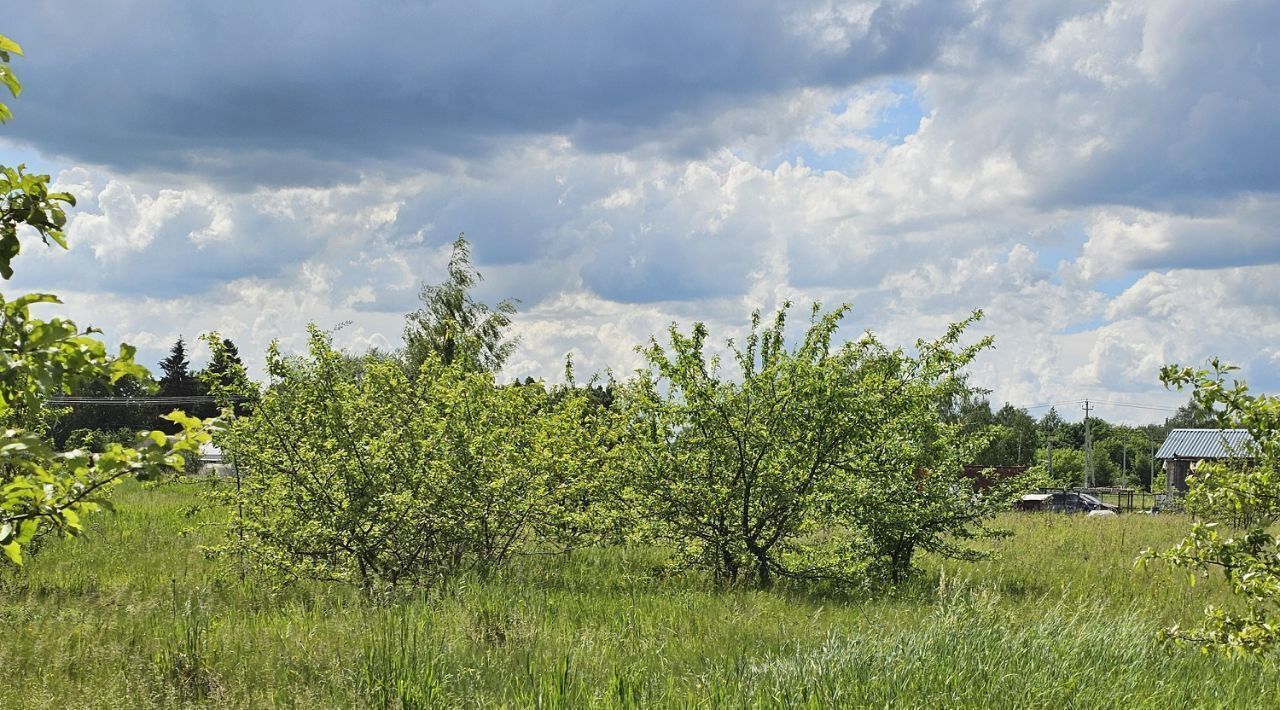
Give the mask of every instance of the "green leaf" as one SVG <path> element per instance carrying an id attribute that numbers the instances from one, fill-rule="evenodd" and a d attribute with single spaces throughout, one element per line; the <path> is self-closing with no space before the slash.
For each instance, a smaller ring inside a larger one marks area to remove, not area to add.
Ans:
<path id="1" fill-rule="evenodd" d="M 19 526 L 19 533 L 15 541 L 21 544 L 25 544 L 29 542 L 34 538 L 39 526 L 38 520 L 33 519 L 29 519 L 23 521 Z"/>
<path id="2" fill-rule="evenodd" d="M 56 295 L 47 293 L 30 293 L 20 296 L 9 303 L 16 307 L 23 308 L 38 303 L 63 303 Z"/>
<path id="3" fill-rule="evenodd" d="M 18 43 L 3 35 L 0 35 L 0 51 L 7 52 L 21 56 L 23 56 L 23 51 L 21 47 Z"/>
<path id="4" fill-rule="evenodd" d="M 5 554 L 14 564 L 22 565 L 23 561 L 21 551 L 21 546 L 15 542 L 10 542 L 2 546 Z"/>
<path id="5" fill-rule="evenodd" d="M 22 89 L 22 85 L 13 72 L 6 67 L 0 66 L 0 83 L 4 84 L 8 89 L 11 95 L 16 99 L 20 94 Z"/>
<path id="6" fill-rule="evenodd" d="M 107 499 L 103 498 L 93 498 L 85 500 L 98 506 L 102 509 L 114 514 L 116 511 L 114 504 Z"/>

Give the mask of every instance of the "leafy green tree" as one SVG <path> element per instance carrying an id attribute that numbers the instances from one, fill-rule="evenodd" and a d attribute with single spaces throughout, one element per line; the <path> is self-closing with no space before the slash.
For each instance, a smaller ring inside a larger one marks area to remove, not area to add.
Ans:
<path id="1" fill-rule="evenodd" d="M 1151 440 L 1146 433 L 1146 429 L 1123 425 L 1115 425 L 1106 432 L 1105 437 L 1095 445 L 1095 456 L 1100 458 L 1099 472 L 1115 485 L 1120 485 L 1143 489 L 1149 489 L 1153 469 Z"/>
<path id="2" fill-rule="evenodd" d="M 60 303 L 53 294 L 34 293 L 12 298 L 0 297 L 0 460 L 0 547 L 11 562 L 22 564 L 24 549 L 38 536 L 52 532 L 75 534 L 83 530 L 81 517 L 106 505 L 105 494 L 120 478 L 182 469 L 182 452 L 195 449 L 208 436 L 201 429 L 201 422 L 175 411 L 167 417 L 183 429 L 177 438 L 153 431 L 139 437 L 131 449 L 113 441 L 96 454 L 82 449 L 61 452 L 47 437 L 51 396 L 73 393 L 92 383 L 114 384 L 126 377 L 144 378 L 147 371 L 133 361 L 133 348 L 122 344 L 119 354 L 113 357 L 92 330 L 80 330 L 73 322 L 58 318 L 43 320 L 32 317 L 31 306 Z M 75 204 L 71 195 L 47 191 L 48 175 L 29 176 L 21 169 L 0 168 L 0 275 L 7 279 L 12 275 L 12 260 L 19 252 L 19 234 L 30 227 L 47 243 L 51 241 L 65 247 L 63 205 Z M 0 35 L 0 79 L 16 98 L 21 87 L 7 66 L 11 55 L 22 51 L 14 42 Z M 8 108 L 0 105 L 0 121 L 11 117 Z"/>
<path id="3" fill-rule="evenodd" d="M 1092 445 L 1093 467 L 1093 480 L 1095 485 L 1099 487 L 1108 487 L 1122 484 L 1120 463 L 1121 455 L 1121 444 L 1115 439 L 1113 430 L 1094 440 Z"/>
<path id="4" fill-rule="evenodd" d="M 395 360 L 369 358 L 359 367 L 333 348 L 328 335 L 312 328 L 307 356 L 284 357 L 274 346 L 267 357 L 271 381 L 253 414 L 234 420 L 219 442 L 236 459 L 242 485 L 230 492 L 242 514 L 229 544 L 263 569 L 281 574 L 347 582 L 368 590 L 438 582 L 462 570 L 490 571 L 502 566 L 512 555 L 528 550 L 546 551 L 581 543 L 601 530 L 598 488 L 602 485 L 610 421 L 576 389 L 554 394 L 539 387 L 497 387 L 491 373 L 428 357 L 413 380 Z"/>
<path id="5" fill-rule="evenodd" d="M 1180 428 L 1213 428 L 1216 424 L 1214 412 L 1205 409 L 1203 404 L 1198 402 L 1193 395 L 1184 405 L 1180 406 L 1173 416 L 1167 420 L 1167 429 Z"/>
<path id="6" fill-rule="evenodd" d="M 1039 455 L 1040 462 L 1028 472 L 1036 486 L 1058 488 L 1070 488 L 1083 485 L 1084 471 L 1084 455 L 1082 451 L 1075 449 L 1055 447 L 1052 452 L 1052 468 L 1048 463 L 1048 450 L 1042 450 Z"/>
<path id="7" fill-rule="evenodd" d="M 1203 577 L 1215 570 L 1221 572 L 1244 608 L 1237 612 L 1209 606 L 1202 627 L 1189 631 L 1175 626 L 1166 632 L 1168 638 L 1235 653 L 1272 651 L 1280 642 L 1280 548 L 1271 528 L 1280 518 L 1280 397 L 1251 393 L 1244 382 L 1227 378 L 1235 368 L 1213 359 L 1208 370 L 1167 365 L 1160 374 L 1167 386 L 1191 387 L 1194 408 L 1212 414 L 1218 426 L 1245 429 L 1253 440 L 1236 452 L 1236 458 L 1202 462 L 1188 481 L 1187 507 L 1200 515 L 1186 538 L 1178 546 L 1158 554 L 1146 550 L 1142 559 L 1161 559 L 1192 572 L 1192 584 L 1197 573 Z"/>
<path id="8" fill-rule="evenodd" d="M 204 386 L 205 391 L 215 395 L 222 393 L 234 395 L 240 393 L 248 387 L 250 382 L 245 366 L 233 341 L 223 337 L 217 332 L 203 334 L 201 338 L 210 349 L 210 361 L 198 374 L 198 378 Z"/>
<path id="9" fill-rule="evenodd" d="M 416 374 L 420 365 L 433 355 L 447 366 L 457 364 L 467 368 L 495 372 L 499 370 L 516 347 L 517 341 L 506 336 L 517 301 L 506 299 L 493 308 L 474 299 L 470 292 L 483 278 L 472 264 L 469 245 L 463 234 L 454 241 L 446 281 L 440 285 L 425 285 L 420 294 L 421 308 L 407 315 L 404 335 L 406 364 L 410 374 Z"/>
<path id="10" fill-rule="evenodd" d="M 1083 421 L 1068 422 L 1059 418 L 1053 429 L 1053 436 L 1055 451 L 1059 447 L 1083 450 L 1085 442 L 1085 434 Z"/>
<path id="11" fill-rule="evenodd" d="M 1007 403 L 991 416 L 991 423 L 995 425 L 993 438 L 990 444 L 977 458 L 973 463 L 989 466 L 1028 465 L 1033 461 L 1038 435 L 1035 419 L 1024 410 Z"/>
<path id="12" fill-rule="evenodd" d="M 1043 440 L 1047 440 L 1048 436 L 1057 432 L 1058 429 L 1064 426 L 1065 422 L 1057 411 L 1055 407 L 1050 407 L 1037 423 L 1037 428 L 1040 432 L 1039 435 Z"/>
<path id="13" fill-rule="evenodd" d="M 963 424 L 967 430 L 973 432 L 987 432 L 995 421 L 988 397 L 990 390 L 969 386 L 967 376 L 961 376 L 962 385 L 957 393 L 947 402 L 942 405 L 942 417 L 946 422 Z"/>
<path id="14" fill-rule="evenodd" d="M 823 314 L 815 305 L 806 335 L 790 350 L 784 341 L 787 305 L 763 329 L 757 312 L 743 347 L 729 342 L 734 372 L 722 373 L 720 358 L 706 353 L 707 329 L 699 322 L 688 335 L 672 325 L 667 347 L 654 339 L 642 350 L 649 367 L 621 391 L 615 403 L 628 427 L 622 448 L 625 493 L 640 536 L 673 544 L 681 562 L 713 571 L 718 578 L 733 581 L 745 576 L 767 586 L 776 576 L 850 584 L 881 578 L 900 581 L 909 573 L 915 553 L 922 548 L 961 558 L 976 555 L 963 541 L 989 533 L 984 521 L 1000 504 L 998 496 L 976 497 L 961 470 L 987 443 L 987 432 L 968 432 L 962 423 L 946 421 L 947 405 L 963 385 L 961 371 L 990 341 L 960 347 L 962 333 L 980 314 L 954 326 L 938 341 L 917 343 L 915 355 L 883 345 L 871 335 L 838 347 L 832 343 L 847 306 Z"/>

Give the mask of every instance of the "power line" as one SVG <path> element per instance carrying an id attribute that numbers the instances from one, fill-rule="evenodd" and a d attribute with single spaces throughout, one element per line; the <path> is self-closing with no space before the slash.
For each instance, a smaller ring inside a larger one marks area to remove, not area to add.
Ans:
<path id="1" fill-rule="evenodd" d="M 1178 407 L 1171 407 L 1156 405 L 1137 403 L 1130 403 L 1101 400 L 1092 400 L 1078 399 L 1076 400 L 1062 401 L 1038 404 L 1021 407 L 1025 410 L 1031 410 L 1052 407 L 1083 404 L 1087 401 L 1091 403 L 1091 409 L 1095 405 L 1100 405 L 1122 407 L 1155 411 L 1178 411 Z"/>
<path id="2" fill-rule="evenodd" d="M 1078 404 L 1084 401 L 1082 400 L 1074 400 L 1070 401 L 1055 402 L 1026 406 L 1021 409 L 1029 410 L 1050 407 L 1062 406 Z"/>
<path id="3" fill-rule="evenodd" d="M 238 396 L 219 397 L 192 395 L 194 396 L 154 397 L 121 397 L 105 396 L 101 397 L 85 396 L 59 396 L 51 397 L 48 401 L 52 405 L 129 406 L 169 405 L 188 404 L 217 404 L 223 401 L 246 401 L 248 397 Z"/>
<path id="4" fill-rule="evenodd" d="M 1155 405 L 1139 404 L 1093 400 L 1093 404 L 1100 404 L 1110 406 L 1126 407 L 1131 408 L 1158 411 L 1177 411 L 1178 407 L 1168 407 Z"/>

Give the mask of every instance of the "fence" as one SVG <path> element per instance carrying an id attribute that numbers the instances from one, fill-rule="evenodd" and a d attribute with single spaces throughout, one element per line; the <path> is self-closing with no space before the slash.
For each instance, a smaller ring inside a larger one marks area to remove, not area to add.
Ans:
<path id="1" fill-rule="evenodd" d="M 1169 503 L 1168 496 L 1162 493 L 1156 493 L 1125 488 L 1105 487 L 1086 488 L 1082 487 L 1073 488 L 1050 488 L 1040 489 L 1040 493 L 1060 494 L 1073 493 L 1089 495 L 1124 511 L 1147 511 L 1154 512 L 1167 508 Z"/>
<path id="2" fill-rule="evenodd" d="M 1092 495 L 1106 503 L 1113 504 L 1125 511 L 1146 510 L 1152 510 L 1165 500 L 1165 495 L 1123 488 L 1097 488 L 1085 489 L 1076 489 L 1082 493 Z"/>

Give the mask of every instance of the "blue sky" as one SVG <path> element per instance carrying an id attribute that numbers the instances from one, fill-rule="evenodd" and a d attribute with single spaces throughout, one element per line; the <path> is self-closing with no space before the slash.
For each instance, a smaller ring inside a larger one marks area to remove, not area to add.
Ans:
<path id="1" fill-rule="evenodd" d="M 271 339 L 299 348 L 308 322 L 344 326 L 337 339 L 349 348 L 394 347 L 421 282 L 439 280 L 453 236 L 466 231 L 486 279 L 485 298 L 519 297 L 521 346 L 506 375 L 557 377 L 567 351 L 583 369 L 634 368 L 633 346 L 672 321 L 704 320 L 724 338 L 740 333 L 752 308 L 770 309 L 784 300 L 852 303 L 849 336 L 868 328 L 897 343 L 930 336 L 977 307 L 998 345 L 973 372 L 997 400 L 1028 405 L 1083 397 L 1174 407 L 1183 395 L 1164 392 L 1155 377 L 1160 364 L 1223 355 L 1262 387 L 1280 387 L 1280 234 L 1279 7 L 1275 2 L 801 0 L 797 2 L 384 2 L 175 3 L 158 0 L 70 0 L 15 7 L 1 30 L 27 49 L 14 66 L 26 85 L 13 122 L 0 129 L 0 159 L 46 170 L 81 199 L 67 230 L 73 246 L 66 254 L 27 247 L 10 288 L 50 289 L 66 296 L 66 313 L 140 347 L 143 359 L 154 362 L 177 336 L 217 329 L 236 340 L 255 369 Z M 1136 421 L 1159 417 L 1150 409 L 1115 413 Z"/>

